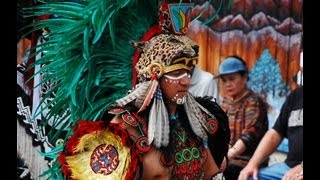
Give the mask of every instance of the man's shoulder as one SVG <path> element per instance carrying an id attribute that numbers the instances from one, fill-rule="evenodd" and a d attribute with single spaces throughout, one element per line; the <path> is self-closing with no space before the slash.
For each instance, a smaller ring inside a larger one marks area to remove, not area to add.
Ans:
<path id="1" fill-rule="evenodd" d="M 209 80 L 213 79 L 214 75 L 209 72 L 205 71 L 198 67 L 195 67 L 194 73 L 194 77 L 197 79 L 205 80 Z"/>
<path id="2" fill-rule="evenodd" d="M 203 71 L 199 74 L 198 79 L 198 83 L 205 84 L 212 83 L 210 84 L 215 84 L 214 77 L 211 73 L 204 71 Z"/>
<path id="3" fill-rule="evenodd" d="M 201 76 L 206 79 L 212 79 L 212 81 L 214 76 L 209 72 L 202 70 L 201 71 Z"/>

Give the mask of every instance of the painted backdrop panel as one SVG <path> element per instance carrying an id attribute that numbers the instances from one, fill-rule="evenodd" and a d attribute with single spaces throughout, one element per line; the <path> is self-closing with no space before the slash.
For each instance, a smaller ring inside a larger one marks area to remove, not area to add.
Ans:
<path id="1" fill-rule="evenodd" d="M 234 0 L 228 9 L 227 0 L 222 4 L 222 8 L 213 22 L 205 25 L 202 23 L 201 18 L 191 23 L 188 33 L 189 37 L 200 45 L 199 67 L 215 75 L 218 74 L 219 65 L 226 56 L 233 55 L 237 55 L 245 60 L 250 70 L 248 86 L 263 96 L 269 104 L 269 128 L 273 125 L 279 113 L 280 108 L 289 92 L 297 87 L 297 74 L 303 72 L 300 55 L 303 49 L 302 44 L 302 8 L 303 0 L 289 0 L 285 1 L 277 0 Z M 214 7 L 205 2 L 197 4 L 193 11 L 193 16 L 198 15 L 201 10 L 208 8 L 203 18 L 214 14 L 219 6 L 218 4 Z M 286 151 L 286 145 L 279 149 Z M 220 96 L 225 93 L 220 89 Z"/>

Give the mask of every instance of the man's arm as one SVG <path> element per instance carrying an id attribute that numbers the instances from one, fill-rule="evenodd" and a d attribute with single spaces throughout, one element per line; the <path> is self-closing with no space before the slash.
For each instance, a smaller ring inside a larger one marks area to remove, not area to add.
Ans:
<path id="1" fill-rule="evenodd" d="M 273 129 L 269 129 L 265 135 L 262 139 L 252 157 L 246 166 L 240 173 L 238 180 L 247 180 L 251 174 L 255 180 L 256 178 L 257 180 L 258 170 L 258 169 L 261 163 L 274 152 L 280 143 L 283 138 L 278 132 Z"/>

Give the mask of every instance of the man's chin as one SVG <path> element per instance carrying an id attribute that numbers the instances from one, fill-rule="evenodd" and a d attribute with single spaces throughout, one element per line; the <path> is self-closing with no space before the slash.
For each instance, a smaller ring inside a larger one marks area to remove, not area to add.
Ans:
<path id="1" fill-rule="evenodd" d="M 183 98 L 177 98 L 176 103 L 179 105 L 181 105 L 185 103 L 186 101 L 186 96 L 181 97 Z"/>

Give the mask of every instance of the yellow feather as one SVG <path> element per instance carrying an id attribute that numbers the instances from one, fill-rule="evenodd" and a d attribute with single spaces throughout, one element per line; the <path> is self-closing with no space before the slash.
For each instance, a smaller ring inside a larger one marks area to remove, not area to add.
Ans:
<path id="1" fill-rule="evenodd" d="M 179 13 L 182 19 L 182 27 L 181 28 L 185 27 L 186 23 L 186 19 L 185 15 L 181 9 L 180 9 Z"/>
<path id="2" fill-rule="evenodd" d="M 121 138 L 109 131 L 96 131 L 89 134 L 82 136 L 78 144 L 75 149 L 75 155 L 66 157 L 66 161 L 71 169 L 72 174 L 72 178 L 80 180 L 91 180 L 110 179 L 124 179 L 129 166 L 130 160 L 131 159 L 130 154 L 130 149 L 122 144 Z M 90 165 L 91 160 L 91 156 L 95 149 L 99 146 L 105 144 L 106 146 L 111 145 L 117 150 L 119 158 L 119 163 L 116 169 L 111 173 L 107 175 L 99 174 L 95 173 L 92 169 Z"/>

